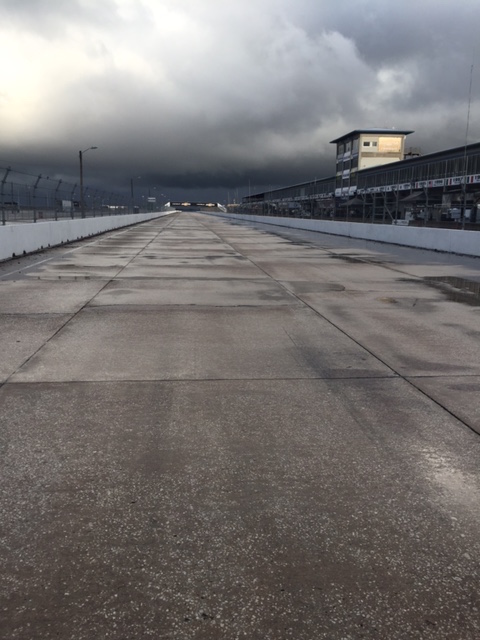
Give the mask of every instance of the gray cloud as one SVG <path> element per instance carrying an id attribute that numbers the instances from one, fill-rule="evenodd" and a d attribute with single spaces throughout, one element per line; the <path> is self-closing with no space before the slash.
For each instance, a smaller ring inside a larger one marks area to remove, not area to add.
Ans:
<path id="1" fill-rule="evenodd" d="M 1 162 L 35 165 L 47 172 L 75 176 L 78 150 L 94 144 L 100 148 L 87 159 L 94 180 L 125 188 L 132 175 L 179 190 L 244 188 L 248 183 L 263 186 L 297 182 L 333 173 L 333 149 L 328 141 L 356 127 L 391 126 L 416 130 L 409 143 L 427 152 L 464 143 L 468 84 L 480 8 L 477 1 L 407 0 L 397 4 L 382 0 L 246 0 L 241 3 L 231 0 L 103 0 L 68 0 L 52 3 L 45 0 L 0 0 L 0 55 L 9 62 L 0 73 Z M 480 60 L 475 67 L 472 97 L 471 142 L 480 138 Z"/>

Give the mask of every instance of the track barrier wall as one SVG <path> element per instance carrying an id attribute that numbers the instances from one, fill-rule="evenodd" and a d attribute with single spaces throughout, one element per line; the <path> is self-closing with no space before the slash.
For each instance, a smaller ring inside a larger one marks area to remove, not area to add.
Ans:
<path id="1" fill-rule="evenodd" d="M 417 248 L 480 257 L 480 232 L 475 231 L 440 229 L 352 222 L 329 221 L 321 220 L 240 214 L 228 214 L 216 213 L 211 215 L 273 225 L 323 233 Z"/>
<path id="2" fill-rule="evenodd" d="M 89 218 L 31 223 L 11 224 L 0 227 L 0 261 L 6 260 L 51 247 L 57 246 L 110 231 L 169 215 L 174 212 L 154 212 L 148 213 L 117 215 L 105 217 Z"/>

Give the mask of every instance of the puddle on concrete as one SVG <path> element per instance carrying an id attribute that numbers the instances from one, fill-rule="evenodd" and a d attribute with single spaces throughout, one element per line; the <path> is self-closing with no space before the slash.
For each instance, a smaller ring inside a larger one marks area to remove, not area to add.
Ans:
<path id="1" fill-rule="evenodd" d="M 471 306 L 480 307 L 480 282 L 473 281 L 462 278 L 451 276 L 433 276 L 420 279 L 404 278 L 399 279 L 400 282 L 407 282 L 413 284 L 426 284 L 445 295 L 451 301 L 457 302 Z"/>
<path id="2" fill-rule="evenodd" d="M 424 282 L 428 285 L 442 292 L 449 300 L 472 306 L 480 306 L 480 282 L 473 281 L 457 277 L 449 276 L 439 276 L 437 277 L 430 277 L 424 278 Z"/>
<path id="3" fill-rule="evenodd" d="M 287 287 L 289 289 L 300 295 L 314 293 L 337 292 L 341 292 L 345 291 L 345 287 L 343 285 L 336 283 L 321 283 L 309 281 L 285 281 L 284 283 Z"/>

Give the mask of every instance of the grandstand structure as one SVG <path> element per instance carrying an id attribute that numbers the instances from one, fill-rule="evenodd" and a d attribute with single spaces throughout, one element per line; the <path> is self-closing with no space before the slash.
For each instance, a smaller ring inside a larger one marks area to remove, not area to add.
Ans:
<path id="1" fill-rule="evenodd" d="M 358 129 L 332 141 L 336 146 L 336 174 L 328 177 L 250 195 L 243 198 L 241 210 L 246 213 L 383 223 L 473 228 L 480 228 L 480 142 L 424 155 L 412 155 L 405 151 L 405 138 L 411 131 L 388 129 Z"/>

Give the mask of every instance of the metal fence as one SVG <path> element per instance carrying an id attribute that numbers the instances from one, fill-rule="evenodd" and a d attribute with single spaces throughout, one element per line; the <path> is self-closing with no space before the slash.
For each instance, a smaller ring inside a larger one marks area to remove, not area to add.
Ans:
<path id="1" fill-rule="evenodd" d="M 125 194 L 87 187 L 83 187 L 83 202 L 81 196 L 79 184 L 74 184 L 58 179 L 54 179 L 40 175 L 34 175 L 7 168 L 0 167 L 0 208 L 1 224 L 5 224 L 74 218 L 103 216 L 152 211 L 158 207 L 151 197 L 146 199 L 142 197 L 139 202 L 134 201 L 133 194 Z"/>
<path id="2" fill-rule="evenodd" d="M 306 218 L 337 221 L 418 226 L 424 226 L 435 228 L 480 230 L 480 190 L 472 190 L 463 195 L 461 190 L 452 194 L 445 193 L 442 189 L 415 191 L 400 200 L 398 191 L 368 194 L 359 194 L 347 199 L 336 198 L 333 193 L 328 197 L 290 197 L 276 198 L 270 194 L 265 194 L 264 199 L 226 206 L 230 213 L 298 218 Z"/>

